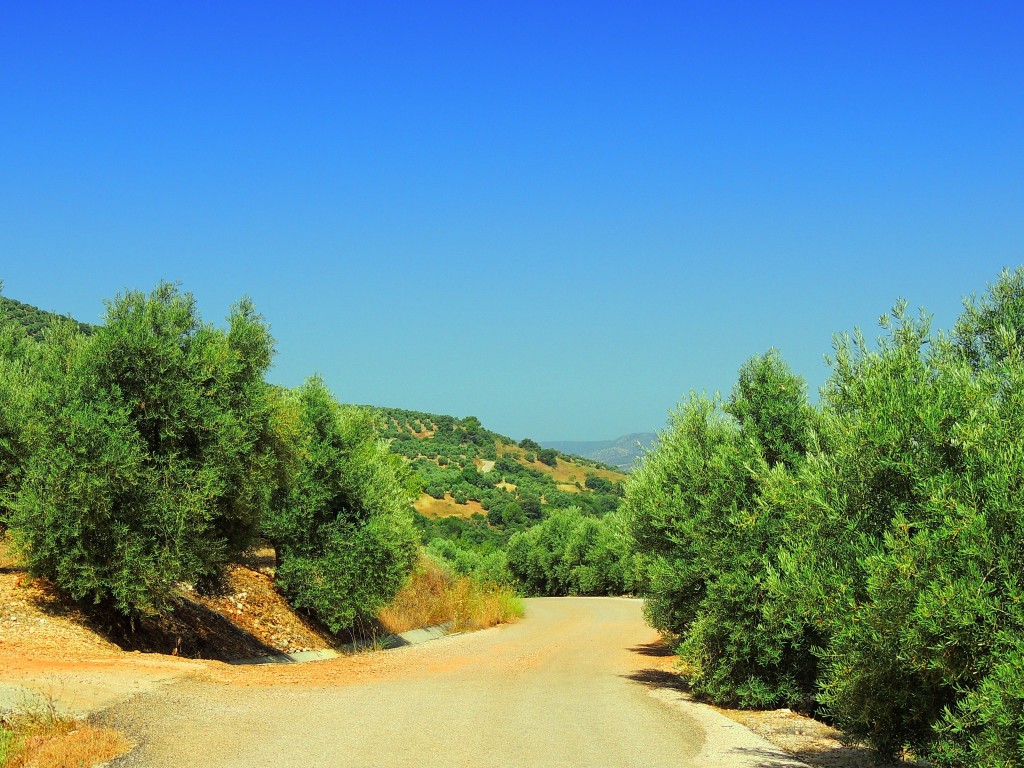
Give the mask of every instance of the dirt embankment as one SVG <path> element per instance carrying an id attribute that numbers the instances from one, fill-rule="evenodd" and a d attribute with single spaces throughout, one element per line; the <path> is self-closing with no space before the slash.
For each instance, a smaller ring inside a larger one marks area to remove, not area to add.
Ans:
<path id="1" fill-rule="evenodd" d="M 27 659 L 115 658 L 132 651 L 202 659 L 235 660 L 270 654 L 330 648 L 337 641 L 318 626 L 295 613 L 275 588 L 268 571 L 273 561 L 272 549 L 253 552 L 244 563 L 228 567 L 221 590 L 214 594 L 204 595 L 185 590 L 172 613 L 165 617 L 141 619 L 131 622 L 116 616 L 92 612 L 86 615 L 44 580 L 31 578 L 6 545 L 0 542 L 0 657 Z"/>

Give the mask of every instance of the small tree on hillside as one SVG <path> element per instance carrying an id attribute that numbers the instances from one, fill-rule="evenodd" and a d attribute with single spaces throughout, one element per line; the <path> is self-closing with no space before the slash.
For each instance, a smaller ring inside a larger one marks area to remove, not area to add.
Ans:
<path id="1" fill-rule="evenodd" d="M 553 467 L 557 466 L 558 453 L 553 449 L 540 449 L 537 453 L 537 460 L 544 464 Z"/>

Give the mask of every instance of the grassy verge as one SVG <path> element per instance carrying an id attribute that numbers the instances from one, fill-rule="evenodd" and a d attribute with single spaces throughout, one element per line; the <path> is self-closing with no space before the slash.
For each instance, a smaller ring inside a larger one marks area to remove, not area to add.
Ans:
<path id="1" fill-rule="evenodd" d="M 60 716 L 52 706 L 10 714 L 0 715 L 0 768 L 83 768 L 105 762 L 126 752 L 130 745 L 122 735 L 112 730 L 97 727 L 85 722 Z"/>
<path id="2" fill-rule="evenodd" d="M 416 628 L 451 622 L 455 632 L 480 629 L 517 620 L 523 615 L 523 603 L 514 590 L 506 585 L 479 582 L 469 577 L 453 575 L 429 558 L 424 557 L 420 561 L 408 584 L 379 615 L 380 622 L 388 632 L 397 633 Z"/>

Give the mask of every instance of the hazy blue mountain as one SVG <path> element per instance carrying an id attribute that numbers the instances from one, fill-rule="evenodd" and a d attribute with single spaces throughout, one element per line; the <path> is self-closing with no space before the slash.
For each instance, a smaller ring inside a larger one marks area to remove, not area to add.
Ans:
<path id="1" fill-rule="evenodd" d="M 628 472 L 631 468 L 635 459 L 652 446 L 656 438 L 656 433 L 632 433 L 613 440 L 599 441 L 544 441 L 543 446 L 568 454 L 578 455 L 616 467 Z"/>

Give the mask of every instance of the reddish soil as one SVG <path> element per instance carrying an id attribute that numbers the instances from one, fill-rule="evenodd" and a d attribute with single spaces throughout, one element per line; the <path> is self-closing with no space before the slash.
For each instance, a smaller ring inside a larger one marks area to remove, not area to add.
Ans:
<path id="1" fill-rule="evenodd" d="M 132 623 L 119 617 L 93 613 L 85 614 L 44 580 L 31 578 L 0 542 L 0 656 L 23 659 L 116 658 L 125 650 L 228 661 L 284 652 L 331 648 L 336 641 L 325 631 L 293 612 L 274 586 L 271 576 L 266 573 L 273 561 L 273 550 L 254 552 L 247 565 L 229 565 L 220 592 L 204 596 L 185 589 L 173 612 L 165 617 L 140 619 Z"/>

